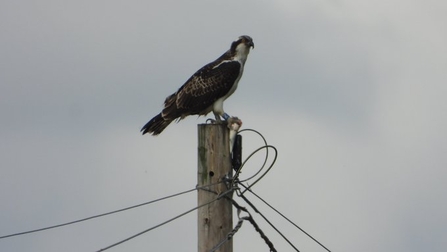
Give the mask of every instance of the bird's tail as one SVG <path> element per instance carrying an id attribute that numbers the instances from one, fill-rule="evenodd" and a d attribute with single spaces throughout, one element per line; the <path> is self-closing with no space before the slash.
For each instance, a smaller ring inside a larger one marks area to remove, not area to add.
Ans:
<path id="1" fill-rule="evenodd" d="M 154 135 L 157 135 L 161 133 L 172 121 L 173 120 L 165 119 L 164 119 L 160 113 L 149 121 L 149 122 L 145 124 L 141 130 L 141 131 L 143 135 L 147 133 Z"/>

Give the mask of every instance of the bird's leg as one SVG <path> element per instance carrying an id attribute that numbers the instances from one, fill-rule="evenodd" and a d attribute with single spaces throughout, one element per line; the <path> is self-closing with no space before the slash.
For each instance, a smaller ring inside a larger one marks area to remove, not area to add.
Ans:
<path id="1" fill-rule="evenodd" d="M 220 124 L 224 124 L 227 123 L 228 119 L 230 119 L 230 116 L 226 113 L 225 112 L 221 115 L 215 114 L 216 119 L 216 123 Z M 223 120 L 222 122 L 221 118 L 222 116 Z"/>
<path id="2" fill-rule="evenodd" d="M 217 123 L 221 123 L 221 119 L 219 114 L 215 113 L 214 116 L 215 114 L 216 121 Z"/>
<path id="3" fill-rule="evenodd" d="M 220 124 L 227 123 L 227 122 L 230 118 L 230 116 L 228 114 L 224 112 L 222 115 L 220 115 L 216 113 L 214 113 L 214 115 L 216 120 L 210 119 L 206 119 L 210 121 L 212 122 L 210 123 L 216 124 Z M 221 116 L 224 120 L 222 122 Z"/>

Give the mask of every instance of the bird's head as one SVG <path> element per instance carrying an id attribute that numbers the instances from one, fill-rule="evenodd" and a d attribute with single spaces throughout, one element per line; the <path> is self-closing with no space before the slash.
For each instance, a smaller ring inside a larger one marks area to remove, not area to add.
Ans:
<path id="1" fill-rule="evenodd" d="M 252 39 L 250 36 L 246 35 L 242 35 L 237 40 L 232 43 L 231 48 L 230 50 L 232 55 L 234 55 L 234 57 L 240 58 L 244 61 L 245 61 L 248 54 L 249 54 L 250 48 L 254 48 L 254 44 Z"/>

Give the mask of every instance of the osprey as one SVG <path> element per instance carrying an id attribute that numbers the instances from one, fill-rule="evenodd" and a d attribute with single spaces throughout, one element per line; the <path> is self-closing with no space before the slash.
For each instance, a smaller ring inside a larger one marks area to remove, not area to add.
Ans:
<path id="1" fill-rule="evenodd" d="M 251 47 L 255 48 L 251 37 L 245 35 L 240 37 L 232 43 L 230 49 L 217 59 L 201 68 L 195 73 L 174 93 L 166 98 L 162 112 L 151 119 L 141 130 L 143 135 L 147 133 L 154 135 L 158 135 L 174 120 L 178 121 L 190 115 L 205 115 L 213 111 L 217 122 L 221 122 L 221 116 L 225 121 L 231 117 L 223 111 L 223 103 L 236 89 L 243 72 L 245 63 Z"/>

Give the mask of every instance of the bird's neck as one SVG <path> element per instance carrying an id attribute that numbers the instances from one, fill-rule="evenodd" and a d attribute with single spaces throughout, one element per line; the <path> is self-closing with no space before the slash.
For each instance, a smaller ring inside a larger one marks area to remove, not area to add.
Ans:
<path id="1" fill-rule="evenodd" d="M 242 63 L 243 64 L 245 64 L 246 61 L 250 50 L 250 48 L 244 45 L 238 45 L 236 49 L 235 54 L 233 58 L 233 59 L 238 61 Z"/>

